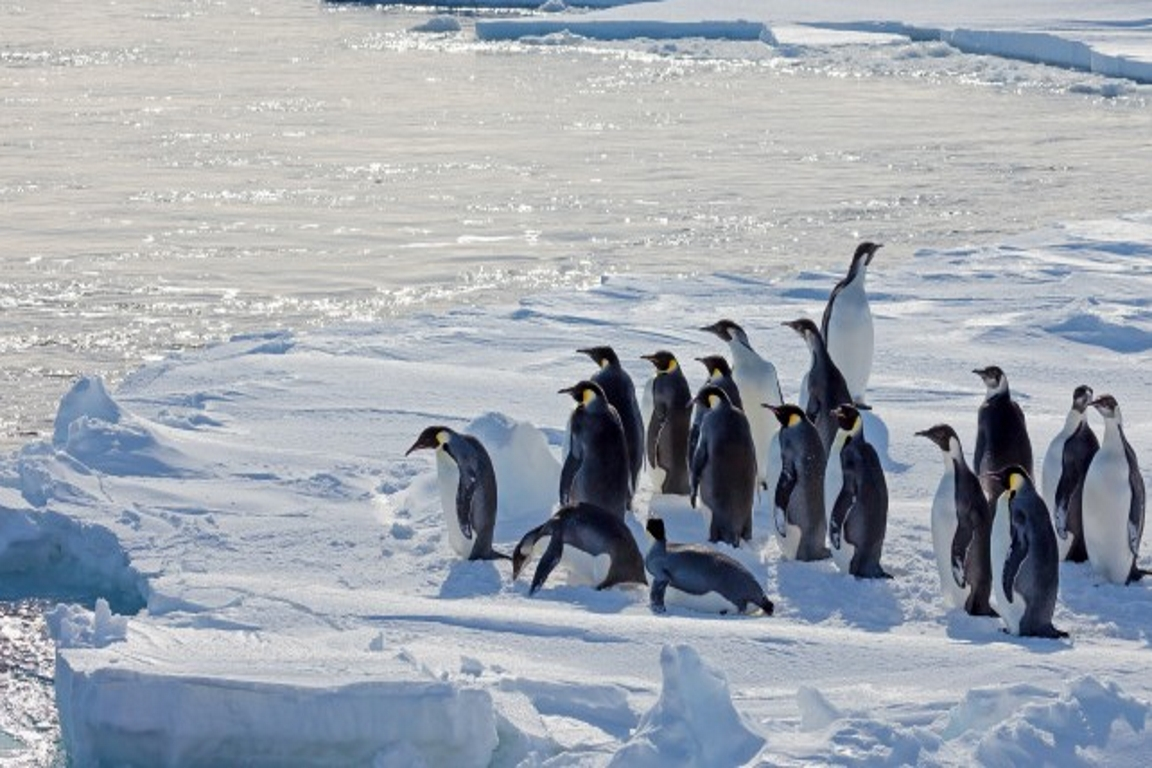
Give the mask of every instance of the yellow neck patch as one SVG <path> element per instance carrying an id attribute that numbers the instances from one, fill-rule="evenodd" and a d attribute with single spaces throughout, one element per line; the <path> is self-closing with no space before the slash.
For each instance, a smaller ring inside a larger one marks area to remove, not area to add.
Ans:
<path id="1" fill-rule="evenodd" d="M 1015 492 L 1020 490 L 1024 483 L 1024 474 L 1017 472 L 1013 472 L 1008 479 L 1008 487 L 1011 491 Z"/>
<path id="2" fill-rule="evenodd" d="M 439 446 L 442 446 L 449 442 L 450 436 L 447 431 L 442 430 L 437 433 L 436 438 Z"/>
<path id="3" fill-rule="evenodd" d="M 800 415 L 795 413 L 790 415 L 788 422 L 788 427 L 793 427 L 800 423 L 801 419 Z"/>
<path id="4" fill-rule="evenodd" d="M 714 394 L 708 395 L 709 408 L 714 408 L 718 406 L 721 401 L 721 397 Z"/>
<path id="5" fill-rule="evenodd" d="M 583 391 L 581 400 L 582 404 L 587 405 L 594 401 L 596 397 L 596 391 L 590 387 Z"/>

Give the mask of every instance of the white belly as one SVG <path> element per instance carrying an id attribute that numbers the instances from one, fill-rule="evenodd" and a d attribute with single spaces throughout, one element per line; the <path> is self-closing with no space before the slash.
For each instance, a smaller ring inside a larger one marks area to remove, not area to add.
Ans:
<path id="1" fill-rule="evenodd" d="M 450 546 L 454 552 L 461 557 L 466 558 L 470 556 L 472 549 L 472 541 L 466 537 L 460 527 L 456 509 L 456 501 L 459 478 L 459 471 L 454 461 L 443 450 L 436 450 L 437 459 L 438 481 L 442 509 Z"/>
<path id="2" fill-rule="evenodd" d="M 782 457 L 778 429 L 772 436 L 769 442 L 767 454 L 767 461 L 763 476 L 765 487 L 764 496 L 770 508 L 774 507 L 776 490 L 782 470 Z M 778 422 L 773 415 L 773 420 Z"/>
<path id="3" fill-rule="evenodd" d="M 962 588 L 956 584 L 951 562 L 952 552 L 952 545 L 958 525 L 955 513 L 955 474 L 948 471 L 939 484 L 933 503 L 931 517 L 931 526 L 933 545 L 941 588 L 941 593 L 947 605 L 954 608 L 963 608 L 967 599 L 970 587 Z"/>
<path id="4" fill-rule="evenodd" d="M 850 574 L 851 564 L 856 549 L 855 545 L 849 542 L 843 534 L 845 528 L 841 528 L 840 548 L 830 544 L 832 558 L 838 569 L 845 574 Z M 847 517 L 844 522 L 847 523 Z"/>
<path id="5" fill-rule="evenodd" d="M 1083 523 L 1085 547 L 1093 568 L 1110 582 L 1124 584 L 1130 575 L 1133 559 L 1128 537 L 1128 519 L 1131 495 L 1127 461 L 1124 454 L 1102 448 L 1093 459 L 1085 478 L 1083 496 Z"/>
<path id="6" fill-rule="evenodd" d="M 829 323 L 827 346 L 829 354 L 843 375 L 850 393 L 857 402 L 862 402 L 871 371 L 874 345 L 874 333 L 872 316 L 862 288 L 848 287 L 838 296 Z"/>
<path id="7" fill-rule="evenodd" d="M 840 451 L 843 446 L 843 440 L 839 435 L 830 448 L 825 470 L 824 485 L 824 491 L 826 522 L 830 528 L 832 512 L 834 505 L 843 485 L 843 477 L 840 456 Z"/>
<path id="8" fill-rule="evenodd" d="M 565 546 L 555 570 L 564 572 L 567 585 L 576 586 L 597 586 L 603 582 L 607 576 L 611 565 L 611 558 L 608 554 L 593 555 L 571 546 Z M 542 555 L 550 545 L 551 537 L 545 536 L 539 539 L 534 548 L 534 552 Z"/>
<path id="9" fill-rule="evenodd" d="M 1003 586 L 1004 569 L 1011 545 L 1011 535 L 1010 514 L 1006 500 L 998 501 L 992 527 L 990 545 L 993 582 L 993 596 L 996 603 L 995 607 L 1009 632 L 1018 635 L 1020 620 L 1024 612 L 1024 602 L 1018 593 L 1014 594 L 1013 602 L 1009 602 Z"/>
<path id="10" fill-rule="evenodd" d="M 779 527 L 774 525 L 774 529 L 781 552 L 782 559 L 795 561 L 801 540 L 801 529 L 797 526 L 784 522 Z M 782 519 L 784 515 L 784 511 L 774 507 L 774 513 Z M 784 527 L 785 532 L 783 535 L 780 534 L 780 527 Z"/>
<path id="11" fill-rule="evenodd" d="M 739 613 L 737 606 L 718 592 L 710 592 L 700 595 L 691 594 L 669 586 L 665 593 L 665 605 L 672 605 L 703 613 L 722 614 L 720 613 L 734 614 Z"/>
<path id="12" fill-rule="evenodd" d="M 763 480 L 767 472 L 769 444 L 779 428 L 779 422 L 773 414 L 761 404 L 782 405 L 776 369 L 771 363 L 748 351 L 742 345 L 734 343 L 730 345 L 734 360 L 733 378 L 740 392 L 744 412 L 748 419 L 756 452 L 758 479 Z"/>

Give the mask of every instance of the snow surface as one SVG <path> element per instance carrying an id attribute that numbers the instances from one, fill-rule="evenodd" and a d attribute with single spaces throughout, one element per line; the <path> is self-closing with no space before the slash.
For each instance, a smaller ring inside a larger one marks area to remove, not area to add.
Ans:
<path id="1" fill-rule="evenodd" d="M 534 598 L 505 562 L 461 562 L 448 549 L 432 460 L 403 452 L 425 425 L 444 422 L 482 436 L 494 459 L 501 491 L 496 545 L 506 551 L 554 508 L 560 446 L 570 403 L 556 391 L 591 372 L 578 347 L 610 342 L 637 381 L 644 381 L 646 353 L 669 347 L 684 359 L 722 350 L 700 327 L 721 316 L 737 318 L 779 367 L 786 397 L 794 398 L 809 355 L 782 320 L 817 315 L 837 273 L 807 272 L 776 281 L 726 274 L 679 278 L 605 277 L 597 288 L 532 295 L 511 306 L 461 309 L 372 325 L 246 336 L 146 367 L 111 395 L 94 379 L 83 379 L 63 401 L 54 441 L 29 445 L 0 466 L 0 562 L 49 587 L 73 564 L 92 574 L 96 611 L 60 607 L 50 618 L 59 648 L 56 682 L 65 745 L 77 762 L 438 765 L 782 764 L 813 760 L 846 764 L 1140 764 L 1152 742 L 1149 585 L 1107 585 L 1086 565 L 1063 564 L 1055 624 L 1071 633 L 1069 642 L 1009 637 L 992 621 L 949 610 L 938 591 L 928 517 L 940 469 L 938 449 L 913 433 L 947 419 L 970 447 L 983 386 L 971 369 L 994 363 L 1008 370 L 1038 446 L 1060 430 L 1072 388 L 1083 382 L 1119 398 L 1137 456 L 1151 456 L 1152 213 L 1052 227 L 988 248 L 919 252 L 897 263 L 876 260 L 870 285 L 878 342 L 867 432 L 884 460 L 893 500 L 884 563 L 896 578 L 883 584 L 846 578 L 829 563 L 781 562 L 763 502 L 757 508 L 753 544 L 734 552 L 760 579 L 777 606 L 774 617 L 709 617 L 682 609 L 655 616 L 642 589 L 595 590 L 568 585 L 556 574 Z M 666 518 L 672 540 L 704 539 L 704 520 L 679 497 L 654 496 L 644 477 L 630 523 L 644 547 L 640 518 L 653 510 Z"/>

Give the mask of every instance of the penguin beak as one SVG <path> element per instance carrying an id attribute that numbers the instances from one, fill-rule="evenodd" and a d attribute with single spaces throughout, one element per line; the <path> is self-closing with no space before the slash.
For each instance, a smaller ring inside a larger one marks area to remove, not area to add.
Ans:
<path id="1" fill-rule="evenodd" d="M 883 247 L 883 244 L 878 243 L 868 254 L 865 261 L 865 265 L 870 265 L 876 253 L 879 249 Z"/>
<path id="2" fill-rule="evenodd" d="M 406 451 L 405 456 L 408 456 L 417 450 L 436 447 L 434 443 L 430 443 L 423 434 L 421 437 L 416 440 L 410 448 Z"/>

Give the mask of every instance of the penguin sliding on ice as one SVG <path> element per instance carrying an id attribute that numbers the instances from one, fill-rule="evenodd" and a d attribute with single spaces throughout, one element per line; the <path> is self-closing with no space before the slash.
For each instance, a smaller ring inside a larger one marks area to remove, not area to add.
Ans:
<path id="1" fill-rule="evenodd" d="M 833 505 L 829 526 L 829 535 L 833 560 L 841 571 L 859 578 L 892 578 L 880 564 L 888 517 L 888 494 L 886 480 L 876 451 L 864 438 L 860 413 L 856 407 L 845 403 L 834 410 L 841 432 L 845 433 L 840 453 L 841 487 Z"/>
<path id="2" fill-rule="evenodd" d="M 1144 527 L 1146 491 L 1135 454 L 1124 433 L 1120 408 L 1114 396 L 1104 394 L 1090 403 L 1105 419 L 1105 428 L 1099 451 L 1094 456 L 1084 479 L 1083 498 L 1083 531 L 1088 559 L 1094 569 L 1112 583 L 1121 584 L 1132 583 L 1151 573 L 1136 564 Z"/>
<path id="3" fill-rule="evenodd" d="M 1014 465 L 998 471 L 998 484 L 1005 489 L 997 499 L 991 538 L 991 560 L 996 608 L 1008 632 L 1014 635 L 1053 638 L 1067 637 L 1067 633 L 1054 628 L 1052 620 L 1057 600 L 1059 579 L 1059 553 L 1048 510 L 1023 467 Z"/>
<path id="4" fill-rule="evenodd" d="M 1084 384 L 1074 390 L 1072 404 L 1061 431 L 1050 443 L 1042 464 L 1042 496 L 1052 515 L 1062 561 L 1083 562 L 1088 559 L 1083 536 L 1082 510 L 1083 481 L 1089 465 L 1099 448 L 1099 443 L 1085 416 L 1086 411 L 1093 398 L 1093 390 Z"/>
<path id="5" fill-rule="evenodd" d="M 629 459 L 624 430 L 618 412 L 607 401 L 601 388 L 591 381 L 585 380 L 558 392 L 571 395 L 577 404 L 569 419 L 569 446 L 561 472 L 559 490 L 560 504 L 591 503 L 623 518 L 631 504 L 633 489 L 631 483 Z"/>
<path id="6" fill-rule="evenodd" d="M 773 513 L 776 534 L 783 559 L 809 561 L 827 559 L 831 553 L 827 546 L 827 527 L 824 498 L 824 476 L 826 456 L 817 430 L 800 407 L 792 403 L 779 406 L 767 406 L 775 415 L 781 425 L 778 437 L 780 443 L 781 469 L 775 486 Z"/>
<path id="7" fill-rule="evenodd" d="M 776 368 L 773 363 L 763 357 L 752 348 L 746 333 L 737 323 L 727 319 L 723 319 L 711 325 L 700 329 L 714 334 L 728 344 L 732 360 L 732 376 L 747 407 L 745 411 L 750 425 L 755 447 L 755 457 L 757 464 L 757 478 L 761 483 L 765 482 L 768 470 L 770 445 L 777 430 L 778 423 L 772 415 L 760 406 L 761 402 L 779 406 L 783 401 Z"/>
<path id="8" fill-rule="evenodd" d="M 708 378 L 704 385 L 713 385 L 723 389 L 728 396 L 731 404 L 737 408 L 743 410 L 743 405 L 739 390 L 733 378 L 731 369 L 726 359 L 718 354 L 695 358 L 706 367 Z M 693 456 L 698 441 L 700 424 L 708 410 L 706 406 L 696 403 L 689 434 L 689 457 Z"/>
<path id="9" fill-rule="evenodd" d="M 646 423 L 646 453 L 655 492 L 665 494 L 689 495 L 689 434 L 691 425 L 692 399 L 691 390 L 676 358 L 670 351 L 663 350 L 641 357 L 653 364 L 655 371 L 644 387 L 644 416 Z"/>
<path id="10" fill-rule="evenodd" d="M 590 585 L 599 590 L 626 583 L 647 584 L 644 561 L 634 537 L 625 523 L 612 513 L 590 504 L 582 503 L 561 508 L 546 521 L 524 535 L 512 554 L 514 581 L 537 550 L 544 548 L 529 590 L 530 596 L 541 588 L 549 576 L 558 566 L 567 572 L 568 583 L 574 585 Z"/>
<path id="11" fill-rule="evenodd" d="M 810 368 L 805 376 L 806 398 L 805 412 L 818 431 L 825 453 L 829 450 L 838 428 L 838 422 L 832 410 L 840 405 L 854 401 L 842 374 L 829 355 L 819 330 L 811 320 L 802 318 L 782 324 L 793 329 L 805 340 L 811 355 Z"/>
<path id="12" fill-rule="evenodd" d="M 1024 414 L 1019 404 L 1012 399 L 1007 377 L 998 366 L 991 366 L 972 371 L 980 376 L 986 387 L 986 396 L 978 410 L 978 429 L 973 460 L 973 469 L 979 478 L 990 503 L 994 504 L 1004 489 L 1000 484 L 1000 470 L 1013 465 L 1021 466 L 1031 476 L 1033 469 L 1033 454 Z"/>
<path id="13" fill-rule="evenodd" d="M 662 518 L 648 518 L 647 531 L 655 539 L 645 558 L 645 565 L 652 578 L 650 592 L 651 607 L 654 612 L 665 613 L 667 602 L 701 612 L 725 614 L 761 612 L 767 616 L 773 613 L 774 605 L 755 578 L 743 565 L 733 558 L 702 545 L 682 544 L 669 544 L 666 540 L 665 526 Z"/>
<path id="14" fill-rule="evenodd" d="M 482 443 L 475 437 L 459 433 L 445 426 L 430 426 L 423 431 L 406 453 L 407 456 L 419 449 L 435 449 L 439 490 L 450 546 L 461 557 L 471 560 L 507 559 L 508 556 L 493 550 L 492 542 L 497 513 L 497 482 L 492 462 Z"/>
<path id="15" fill-rule="evenodd" d="M 690 503 L 696 508 L 698 496 L 710 513 L 709 542 L 723 541 L 737 548 L 742 540 L 752 540 L 752 512 L 756 491 L 757 475 L 756 452 L 748 420 L 742 411 L 733 407 L 724 391 L 717 386 L 704 386 L 696 397 L 696 401 L 708 407 L 709 411 L 703 419 L 698 445 L 692 458 L 690 480 Z"/>
<path id="16" fill-rule="evenodd" d="M 611 346 L 596 346 L 577 350 L 577 352 L 589 356 L 600 368 L 589 379 L 600 386 L 609 404 L 615 408 L 621 420 L 629 453 L 629 464 L 633 489 L 637 487 L 640 472 L 644 462 L 644 425 L 634 383 Z"/>
<path id="17" fill-rule="evenodd" d="M 852 398 L 844 402 L 864 403 L 874 355 L 874 333 L 873 320 L 865 289 L 865 281 L 867 268 L 882 244 L 863 242 L 856 248 L 847 274 L 834 288 L 827 302 L 819 330 L 831 358 L 842 373 Z"/>
<path id="18" fill-rule="evenodd" d="M 966 462 L 958 436 L 950 425 L 941 424 L 915 434 L 928 438 L 942 451 L 944 470 L 933 501 L 931 515 L 931 530 L 941 588 L 946 603 L 975 616 L 996 616 L 989 603 L 992 586 L 990 539 L 992 512 L 979 481 Z"/>

